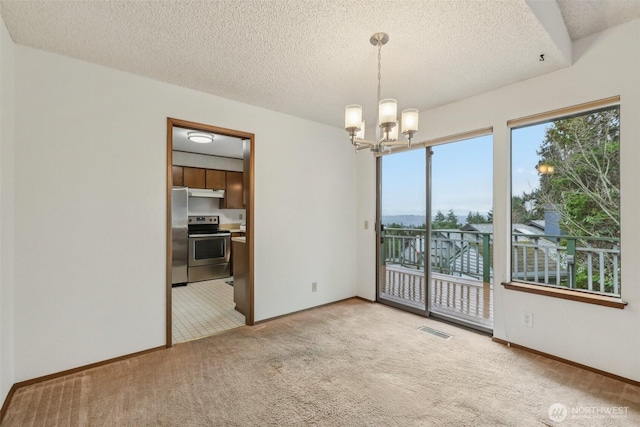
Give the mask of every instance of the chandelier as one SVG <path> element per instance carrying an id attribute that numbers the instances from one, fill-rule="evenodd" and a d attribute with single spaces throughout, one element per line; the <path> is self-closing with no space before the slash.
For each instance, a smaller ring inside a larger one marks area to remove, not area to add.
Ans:
<path id="1" fill-rule="evenodd" d="M 378 69 L 377 81 L 378 125 L 376 131 L 376 141 L 365 141 L 365 122 L 362 118 L 362 107 L 358 105 L 348 105 L 345 109 L 345 129 L 349 134 L 351 143 L 356 147 L 356 151 L 363 148 L 369 147 L 372 152 L 377 153 L 389 152 L 393 146 L 411 146 L 411 142 L 414 135 L 418 130 L 418 120 L 419 114 L 417 109 L 407 109 L 402 111 L 401 122 L 402 133 L 408 141 L 398 141 L 397 101 L 393 99 L 381 99 L 381 49 L 389 40 L 388 34 L 381 32 L 372 35 L 370 39 L 371 44 L 378 47 Z"/>

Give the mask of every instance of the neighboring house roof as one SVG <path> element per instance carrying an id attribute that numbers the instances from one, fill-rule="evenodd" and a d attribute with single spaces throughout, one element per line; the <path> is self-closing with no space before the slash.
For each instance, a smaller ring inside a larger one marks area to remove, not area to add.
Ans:
<path id="1" fill-rule="evenodd" d="M 525 224 L 519 223 L 512 224 L 512 229 L 514 232 L 531 235 L 539 235 L 544 234 L 544 225 L 542 229 L 537 226 L 530 223 Z"/>
<path id="2" fill-rule="evenodd" d="M 545 230 L 545 220 L 533 220 L 528 222 L 528 225 L 535 227 L 543 231 Z"/>
<path id="3" fill-rule="evenodd" d="M 483 223 L 481 224 L 468 224 L 461 228 L 462 231 L 476 231 L 484 233 L 493 233 L 493 224 L 491 223 Z"/>
<path id="4" fill-rule="evenodd" d="M 512 224 L 512 230 L 520 233 L 537 235 L 544 234 L 545 226 L 545 220 L 534 220 L 526 223 L 516 223 Z M 484 223 L 480 224 L 467 224 L 459 230 L 466 231 L 476 231 L 484 233 L 493 233 L 493 223 Z"/>

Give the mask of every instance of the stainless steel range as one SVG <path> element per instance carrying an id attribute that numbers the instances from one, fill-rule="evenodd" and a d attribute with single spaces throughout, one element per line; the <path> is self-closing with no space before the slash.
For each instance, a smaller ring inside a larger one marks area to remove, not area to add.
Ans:
<path id="1" fill-rule="evenodd" d="M 189 216 L 188 221 L 188 281 L 193 282 L 228 277 L 230 276 L 230 265 L 231 233 L 227 230 L 219 230 L 219 216 Z"/>

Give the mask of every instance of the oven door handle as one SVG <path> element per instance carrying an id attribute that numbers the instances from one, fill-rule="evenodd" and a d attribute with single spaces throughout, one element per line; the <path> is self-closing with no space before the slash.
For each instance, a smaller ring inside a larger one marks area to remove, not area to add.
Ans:
<path id="1" fill-rule="evenodd" d="M 230 236 L 230 233 L 222 233 L 220 234 L 195 234 L 187 236 L 190 238 L 211 237 L 223 237 Z"/>

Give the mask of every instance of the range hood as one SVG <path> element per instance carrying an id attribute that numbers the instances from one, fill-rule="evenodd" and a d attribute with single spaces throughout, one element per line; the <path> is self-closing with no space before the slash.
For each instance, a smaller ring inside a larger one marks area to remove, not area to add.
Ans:
<path id="1" fill-rule="evenodd" d="M 188 188 L 188 195 L 191 197 L 217 198 L 224 198 L 225 190 L 214 190 L 206 189 Z"/>

